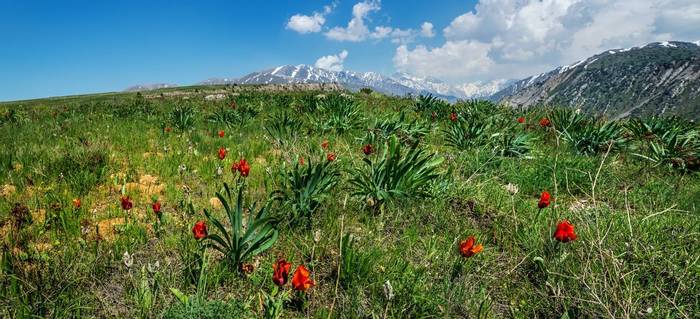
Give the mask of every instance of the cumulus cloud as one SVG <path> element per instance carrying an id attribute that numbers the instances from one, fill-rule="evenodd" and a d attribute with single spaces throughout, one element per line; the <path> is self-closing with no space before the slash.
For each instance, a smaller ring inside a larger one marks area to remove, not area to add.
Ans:
<path id="1" fill-rule="evenodd" d="M 332 71 L 341 71 L 344 69 L 343 64 L 348 55 L 348 50 L 344 50 L 336 55 L 329 55 L 321 57 L 314 63 L 316 67 Z"/>
<path id="2" fill-rule="evenodd" d="M 322 28 L 326 21 L 325 16 L 331 12 L 335 6 L 335 2 L 334 4 L 330 5 L 324 7 L 324 11 L 321 13 L 315 12 L 311 15 L 296 14 L 291 17 L 290 18 L 287 23 L 287 28 L 302 34 L 320 32 Z"/>
<path id="3" fill-rule="evenodd" d="M 533 0 L 481 0 L 473 10 L 457 16 L 442 32 L 446 40 L 442 45 L 432 48 L 418 45 L 414 49 L 404 45 L 397 47 L 394 58 L 394 65 L 399 70 L 407 72 L 461 80 L 489 80 L 499 78 L 521 78 L 580 60 L 608 49 L 630 47 L 656 41 L 675 40 L 697 40 L 700 36 L 700 2 L 695 0 Z M 424 23 L 421 33 L 427 28 Z M 451 61 L 452 67 L 444 61 Z"/>
<path id="4" fill-rule="evenodd" d="M 421 26 L 421 32 L 420 32 L 422 36 L 427 37 L 429 38 L 434 37 L 435 34 L 433 29 L 434 27 L 432 23 L 428 22 L 424 22 Z"/>
<path id="5" fill-rule="evenodd" d="M 391 39 L 392 43 L 405 44 L 413 42 L 418 35 L 426 37 L 430 37 L 434 36 L 433 25 L 429 22 L 424 22 L 419 31 L 411 28 L 405 29 L 391 27 L 382 25 L 376 26 L 372 29 L 366 24 L 371 13 L 381 10 L 381 2 L 378 0 L 368 0 L 354 4 L 352 12 L 352 18 L 345 27 L 335 26 L 324 34 L 329 39 L 339 41 L 361 42 L 370 39 L 374 40 Z"/>
<path id="6" fill-rule="evenodd" d="M 367 18 L 368 14 L 374 11 L 379 11 L 381 7 L 379 1 L 365 1 L 357 3 L 353 6 L 352 15 L 353 16 L 346 27 L 335 27 L 326 32 L 325 36 L 330 39 L 341 41 L 348 41 L 357 42 L 365 40 L 371 32 L 365 24 L 365 19 Z"/>

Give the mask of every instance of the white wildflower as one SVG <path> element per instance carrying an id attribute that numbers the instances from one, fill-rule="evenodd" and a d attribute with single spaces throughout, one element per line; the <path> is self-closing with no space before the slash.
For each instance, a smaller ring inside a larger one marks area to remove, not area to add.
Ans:
<path id="1" fill-rule="evenodd" d="M 127 252 L 129 251 L 125 251 L 125 252 L 123 255 L 122 260 L 126 267 L 129 268 L 133 265 L 133 257 Z"/>

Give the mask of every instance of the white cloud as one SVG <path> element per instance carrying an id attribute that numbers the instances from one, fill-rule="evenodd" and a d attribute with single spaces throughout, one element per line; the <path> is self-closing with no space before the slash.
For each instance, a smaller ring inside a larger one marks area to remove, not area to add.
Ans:
<path id="1" fill-rule="evenodd" d="M 336 5 L 335 1 L 332 5 L 324 6 L 324 11 L 321 13 L 315 12 L 311 15 L 296 14 L 291 17 L 290 18 L 287 23 L 287 28 L 295 31 L 302 34 L 320 32 L 322 28 L 326 21 L 325 16 L 331 12 Z"/>
<path id="2" fill-rule="evenodd" d="M 357 42 L 365 40 L 370 33 L 369 29 L 365 24 L 365 20 L 368 14 L 374 11 L 379 11 L 381 7 L 379 1 L 366 1 L 358 3 L 353 6 L 353 18 L 351 19 L 346 27 L 334 27 L 324 34 L 330 39 L 341 41 L 348 41 Z"/>
<path id="3" fill-rule="evenodd" d="M 356 3 L 353 7 L 352 19 L 348 23 L 346 27 L 335 26 L 324 34 L 329 39 L 339 41 L 361 42 L 370 39 L 376 40 L 389 39 L 394 43 L 400 44 L 404 44 L 413 42 L 418 34 L 427 37 L 434 37 L 433 26 L 430 22 L 424 22 L 419 32 L 413 29 L 403 29 L 380 25 L 374 27 L 372 32 L 366 23 L 370 14 L 381 10 L 381 2 L 378 0 L 364 0 L 366 1 Z"/>
<path id="4" fill-rule="evenodd" d="M 336 55 L 331 55 L 320 57 L 315 63 L 316 67 L 332 71 L 342 71 L 344 67 L 343 68 L 343 64 L 348 55 L 348 50 L 344 50 Z"/>
<path id="5" fill-rule="evenodd" d="M 401 71 L 450 79 L 472 81 L 479 80 L 486 81 L 501 78 L 521 78 L 567 64 L 612 48 L 622 48 L 640 45 L 653 41 L 680 40 L 694 41 L 700 37 L 700 2 L 695 0 L 481 0 L 474 9 L 455 18 L 443 31 L 446 41 L 438 47 L 430 48 L 419 45 L 412 49 L 405 45 L 399 46 L 395 51 L 394 66 Z M 428 35 L 428 28 L 425 23 L 421 28 L 421 35 Z"/>
<path id="6" fill-rule="evenodd" d="M 435 34 L 433 29 L 434 27 L 432 23 L 428 22 L 424 22 L 421 26 L 421 35 L 429 38 L 434 37 Z"/>

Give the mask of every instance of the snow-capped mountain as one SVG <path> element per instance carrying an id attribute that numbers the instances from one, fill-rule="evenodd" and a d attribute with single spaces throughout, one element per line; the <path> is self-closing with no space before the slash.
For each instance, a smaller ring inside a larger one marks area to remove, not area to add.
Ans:
<path id="1" fill-rule="evenodd" d="M 656 42 L 637 47 L 608 50 L 566 66 L 561 66 L 553 70 L 520 80 L 493 95 L 490 99 L 514 106 L 527 107 L 537 104 L 567 105 L 593 113 L 603 113 L 616 117 L 655 115 L 673 115 L 699 117 L 698 106 L 700 106 L 700 42 Z"/>
<path id="2" fill-rule="evenodd" d="M 464 99 L 477 98 L 488 98 L 514 81 L 512 80 L 495 80 L 487 83 L 477 82 L 458 84 L 449 84 L 437 79 L 430 77 L 418 77 L 403 73 L 396 73 L 392 77 L 400 83 L 408 87 L 425 92 L 433 92 L 444 95 L 453 96 Z"/>
<path id="3" fill-rule="evenodd" d="M 392 76 L 387 76 L 374 72 L 332 71 L 303 64 L 301 65 L 286 65 L 249 74 L 237 79 L 211 79 L 198 83 L 203 85 L 222 84 L 273 84 L 296 83 L 337 83 L 351 90 L 357 90 L 367 87 L 385 94 L 403 96 L 407 95 L 430 94 L 452 101 L 460 99 L 479 98 L 486 97 L 502 88 L 507 82 L 493 82 L 482 85 L 478 83 L 451 85 L 436 79 L 415 77 L 407 74 L 396 74 Z"/>

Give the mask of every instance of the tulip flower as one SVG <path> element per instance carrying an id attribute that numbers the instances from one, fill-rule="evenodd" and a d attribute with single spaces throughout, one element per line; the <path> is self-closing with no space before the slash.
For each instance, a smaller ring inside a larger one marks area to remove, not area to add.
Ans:
<path id="1" fill-rule="evenodd" d="M 80 198 L 76 198 L 72 200 L 72 202 L 74 206 L 75 209 L 79 209 L 81 206 L 81 200 Z"/>
<path id="2" fill-rule="evenodd" d="M 520 117 L 517 119 L 518 123 L 522 123 L 521 124 L 525 122 L 525 118 L 524 117 Z"/>
<path id="3" fill-rule="evenodd" d="M 560 242 L 565 243 L 576 240 L 577 236 L 574 230 L 574 225 L 567 220 L 559 222 L 554 233 L 553 238 Z"/>
<path id="4" fill-rule="evenodd" d="M 551 123 L 549 119 L 547 118 L 542 118 L 539 122 L 540 126 L 543 127 L 547 127 L 551 126 Z"/>
<path id="5" fill-rule="evenodd" d="M 469 236 L 466 240 L 460 242 L 459 249 L 462 256 L 467 258 L 472 256 L 482 251 L 484 247 L 480 244 L 475 245 L 476 242 L 474 237 L 473 236 Z"/>
<path id="6" fill-rule="evenodd" d="M 219 130 L 218 132 L 218 136 L 221 138 L 223 138 L 225 135 L 225 131 L 223 130 Z"/>
<path id="7" fill-rule="evenodd" d="M 225 148 L 221 147 L 218 152 L 218 156 L 220 160 L 223 160 L 226 156 L 227 152 Z"/>
<path id="8" fill-rule="evenodd" d="M 538 203 L 538 208 L 541 209 L 548 207 L 550 204 L 551 195 L 546 191 L 542 191 L 540 199 Z"/>
<path id="9" fill-rule="evenodd" d="M 205 222 L 206 221 L 199 221 L 193 226 L 192 230 L 195 240 L 199 240 L 207 236 L 208 234 L 207 226 Z"/>
<path id="10" fill-rule="evenodd" d="M 273 282 L 280 287 L 285 285 L 288 279 L 289 272 L 292 264 L 288 262 L 284 259 L 280 259 L 272 265 L 273 269 Z"/>
<path id="11" fill-rule="evenodd" d="M 336 155 L 334 153 L 330 152 L 327 155 L 327 160 L 330 162 L 334 161 L 336 159 Z"/>
<path id="12" fill-rule="evenodd" d="M 372 144 L 366 144 L 362 149 L 362 150 L 365 155 L 371 155 L 373 152 L 374 151 L 373 146 Z"/>
<path id="13" fill-rule="evenodd" d="M 329 141 L 328 140 L 324 140 L 321 144 L 321 146 L 323 149 L 327 149 L 329 145 Z"/>
<path id="14" fill-rule="evenodd" d="M 157 215 L 160 216 L 161 212 L 161 203 L 159 201 L 155 201 L 152 205 L 153 212 Z"/>
<path id="15" fill-rule="evenodd" d="M 299 160 L 299 165 L 303 166 L 304 164 L 305 166 L 305 161 L 304 157 L 300 157 Z"/>
<path id="16" fill-rule="evenodd" d="M 246 177 L 249 175 L 250 170 L 250 166 L 248 162 L 244 159 L 241 159 L 238 164 L 238 171 L 240 172 L 241 176 Z"/>
<path id="17" fill-rule="evenodd" d="M 457 113 L 453 112 L 452 111 L 450 115 L 450 119 L 452 122 L 456 122 L 457 120 Z"/>
<path id="18" fill-rule="evenodd" d="M 121 206 L 123 210 L 127 211 L 129 210 L 133 207 L 133 203 L 128 196 L 122 196 L 121 199 Z"/>
<path id="19" fill-rule="evenodd" d="M 315 282 L 310 278 L 310 272 L 304 265 L 299 265 L 294 274 L 291 282 L 294 290 L 301 291 L 305 291 L 314 286 Z"/>

